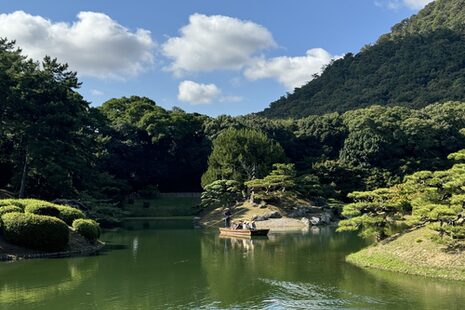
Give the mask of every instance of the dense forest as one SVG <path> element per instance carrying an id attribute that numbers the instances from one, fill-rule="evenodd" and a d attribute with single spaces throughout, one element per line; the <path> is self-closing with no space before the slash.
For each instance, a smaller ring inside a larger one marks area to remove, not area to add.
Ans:
<path id="1" fill-rule="evenodd" d="M 460 131 L 465 125 L 465 103 L 448 99 L 463 99 L 464 42 L 458 24 L 463 16 L 457 13 L 464 1 L 438 0 L 415 16 L 395 26 L 392 33 L 381 38 L 377 44 L 366 48 L 357 56 L 349 55 L 329 66 L 321 76 L 283 101 L 291 102 L 311 89 L 318 89 L 313 96 L 318 103 L 290 106 L 276 104 L 263 114 L 234 117 L 224 115 L 214 118 L 173 108 L 167 111 L 148 98 L 135 96 L 111 99 L 98 107 L 91 107 L 78 92 L 80 85 L 76 73 L 48 56 L 40 63 L 27 59 L 14 43 L 2 38 L 0 42 L 0 189 L 19 197 L 31 197 L 44 199 L 77 198 L 90 202 L 107 201 L 113 206 L 129 195 L 151 196 L 158 192 L 199 192 L 208 187 L 218 189 L 233 184 L 233 188 L 265 189 L 291 187 L 301 195 L 348 202 L 347 193 L 395 185 L 405 176 L 421 170 L 445 170 L 452 166 L 446 156 L 465 147 L 465 138 Z M 312 113 L 317 114 L 295 119 L 272 119 L 263 116 L 300 116 Z M 444 6 L 456 8 L 449 12 Z M 399 106 L 386 104 L 395 101 Z"/>
<path id="2" fill-rule="evenodd" d="M 416 15 L 394 26 L 391 33 L 381 36 L 375 44 L 366 46 L 356 55 L 350 53 L 328 65 L 320 75 L 307 84 L 274 102 L 259 115 L 273 118 L 300 117 L 331 112 L 342 112 L 375 104 L 386 106 L 399 105 L 415 108 L 420 108 L 432 103 L 454 100 L 464 101 L 465 97 L 465 60 L 462 53 L 465 48 L 465 0 L 437 0 L 428 5 Z"/>
<path id="3" fill-rule="evenodd" d="M 0 150 L 0 189 L 8 190 L 18 196 L 48 199 L 67 198 L 105 199 L 117 202 L 130 194 L 181 191 L 201 191 L 202 187 L 220 179 L 231 179 L 243 184 L 253 179 L 265 178 L 273 169 L 273 165 L 292 163 L 292 173 L 299 177 L 305 176 L 312 183 L 319 182 L 322 196 L 345 200 L 348 192 L 391 185 L 398 182 L 406 175 L 422 169 L 436 170 L 449 168 L 447 155 L 465 147 L 465 139 L 460 133 L 460 129 L 465 128 L 465 104 L 458 102 L 433 104 L 421 109 L 375 106 L 342 113 L 332 113 L 293 120 L 273 120 L 254 115 L 238 117 L 220 116 L 215 118 L 185 112 L 180 109 L 165 110 L 148 98 L 134 97 L 109 100 L 99 107 L 93 108 L 77 93 L 80 85 L 75 72 L 69 72 L 66 66 L 46 57 L 41 64 L 25 58 L 13 43 L 3 39 L 0 44 L 0 89 L 1 95 Z M 276 168 L 288 171 L 291 167 L 279 166 Z"/>

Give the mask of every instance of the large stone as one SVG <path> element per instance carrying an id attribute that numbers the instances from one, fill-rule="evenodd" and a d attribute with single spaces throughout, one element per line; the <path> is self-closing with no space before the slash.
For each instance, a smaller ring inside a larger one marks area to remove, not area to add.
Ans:
<path id="1" fill-rule="evenodd" d="M 275 219 L 280 218 L 282 218 L 282 215 L 277 211 L 273 211 L 264 214 L 260 216 L 261 215 L 256 215 L 252 216 L 251 220 L 254 221 L 263 221 L 267 220 L 271 218 Z"/>
<path id="2" fill-rule="evenodd" d="M 321 221 L 319 217 L 316 217 L 314 216 L 310 218 L 310 223 L 315 226 L 320 225 L 321 223 Z"/>
<path id="3" fill-rule="evenodd" d="M 274 219 L 278 218 L 282 218 L 282 215 L 277 211 L 271 211 L 273 212 L 266 213 L 264 216 L 268 218 L 272 218 Z"/>
<path id="4" fill-rule="evenodd" d="M 296 218 L 307 217 L 308 215 L 317 214 L 322 212 L 322 208 L 317 206 L 309 205 L 307 206 L 300 206 L 294 207 L 292 211 L 289 213 L 289 217 Z"/>

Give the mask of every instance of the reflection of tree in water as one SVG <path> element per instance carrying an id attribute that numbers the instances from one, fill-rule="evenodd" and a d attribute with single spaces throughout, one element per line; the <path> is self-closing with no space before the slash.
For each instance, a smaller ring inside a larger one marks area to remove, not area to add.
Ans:
<path id="1" fill-rule="evenodd" d="M 48 300 L 54 300 L 57 302 L 66 295 L 80 286 L 93 276 L 94 276 L 98 269 L 98 260 L 92 258 L 84 258 L 49 260 L 25 261 L 26 262 L 12 263 L 16 266 L 2 266 L 0 269 L 0 305 L 7 307 L 13 307 L 19 309 L 25 309 L 26 305 L 32 305 L 32 309 L 36 305 Z M 53 309 L 49 306 L 48 309 Z"/>
<path id="2" fill-rule="evenodd" d="M 101 299 L 117 294 L 117 298 L 112 299 L 111 309 L 160 309 L 174 307 L 186 307 L 191 302 L 200 302 L 203 298 L 206 285 L 201 272 L 200 259 L 200 236 L 201 232 L 192 230 L 161 230 L 157 227 L 151 226 L 150 230 L 127 231 L 123 233 L 117 232 L 105 234 L 104 240 L 109 240 L 113 243 L 128 245 L 126 249 L 113 251 L 106 256 L 100 267 L 100 276 L 94 280 L 95 292 L 95 304 L 103 308 L 106 306 Z"/>
<path id="3" fill-rule="evenodd" d="M 334 282 L 341 276 L 342 261 L 345 255 L 362 247 L 364 242 L 352 234 L 337 234 L 330 228 L 325 228 L 317 232 L 289 234 L 270 234 L 268 240 L 252 239 L 253 240 L 229 238 L 221 239 L 214 235 L 207 235 L 202 238 L 202 266 L 205 270 L 210 289 L 214 299 L 222 301 L 227 305 L 237 304 L 250 299 L 265 298 L 271 288 L 263 279 L 269 279 L 283 281 L 294 281 L 327 283 L 328 278 Z"/>

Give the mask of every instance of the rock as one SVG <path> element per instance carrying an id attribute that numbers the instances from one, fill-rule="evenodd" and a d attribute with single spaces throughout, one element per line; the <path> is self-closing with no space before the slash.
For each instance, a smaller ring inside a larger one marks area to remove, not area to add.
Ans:
<path id="1" fill-rule="evenodd" d="M 263 216 L 255 215 L 253 216 L 252 216 L 251 220 L 254 221 L 264 221 L 266 220 Z"/>
<path id="2" fill-rule="evenodd" d="M 321 214 L 320 218 L 320 222 L 323 224 L 330 224 L 332 220 L 332 214 L 328 212 L 325 212 Z"/>
<path id="3" fill-rule="evenodd" d="M 270 212 L 264 215 L 265 217 L 270 218 L 274 218 L 274 219 L 278 218 L 282 218 L 282 215 L 277 211 L 272 211 L 274 212 Z"/>
<path id="4" fill-rule="evenodd" d="M 254 221 L 263 221 L 267 220 L 271 218 L 275 219 L 280 218 L 282 218 L 282 215 L 277 211 L 272 211 L 274 212 L 269 212 L 262 215 L 261 216 L 257 215 L 252 216 L 251 220 Z"/>
<path id="5" fill-rule="evenodd" d="M 308 206 L 300 206 L 294 207 L 294 209 L 293 211 L 289 213 L 289 217 L 296 218 L 306 217 L 310 214 L 317 214 L 322 212 L 322 208 L 320 207 L 315 206 L 311 205 L 306 205 Z"/>
<path id="6" fill-rule="evenodd" d="M 310 220 L 309 220 L 312 225 L 317 226 L 315 225 L 320 225 L 320 218 L 316 217 L 311 217 Z"/>
<path id="7" fill-rule="evenodd" d="M 304 217 L 300 220 L 305 224 L 303 225 L 306 225 L 307 227 L 311 226 L 310 220 L 308 218 Z"/>

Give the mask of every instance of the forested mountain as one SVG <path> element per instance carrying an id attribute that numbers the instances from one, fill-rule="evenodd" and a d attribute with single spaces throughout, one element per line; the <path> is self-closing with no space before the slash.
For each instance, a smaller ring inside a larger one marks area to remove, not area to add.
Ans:
<path id="1" fill-rule="evenodd" d="M 299 117 L 330 112 L 342 112 L 375 104 L 384 105 L 400 105 L 418 109 L 432 103 L 465 99 L 465 0 L 436 0 L 412 17 L 401 22 L 393 27 L 391 33 L 381 36 L 375 44 L 364 47 L 356 56 L 350 53 L 328 65 L 321 75 L 302 87 L 272 103 L 269 108 L 258 114 L 267 117 L 276 118 Z"/>

